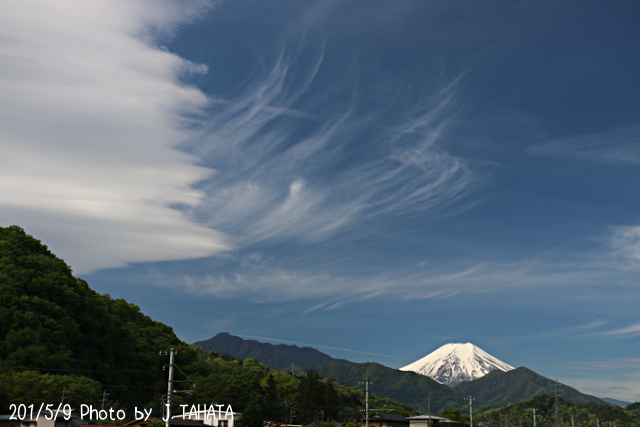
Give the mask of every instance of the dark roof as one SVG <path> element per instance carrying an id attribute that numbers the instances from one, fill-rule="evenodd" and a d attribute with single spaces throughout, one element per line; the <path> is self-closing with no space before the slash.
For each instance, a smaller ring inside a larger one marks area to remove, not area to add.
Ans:
<path id="1" fill-rule="evenodd" d="M 439 423 L 446 423 L 459 424 L 458 422 L 445 418 L 433 415 L 429 416 L 430 415 L 418 415 L 420 416 L 415 416 L 409 417 L 406 419 L 410 421 L 413 420 L 423 420 L 427 421 L 430 417 L 432 421 L 436 421 Z"/>
<path id="2" fill-rule="evenodd" d="M 369 418 L 373 418 L 381 420 L 398 421 L 406 422 L 408 421 L 405 417 L 398 414 L 388 413 L 383 413 L 381 412 L 374 415 Z"/>
<path id="3" fill-rule="evenodd" d="M 203 421 L 183 419 L 177 418 L 172 418 L 170 424 L 173 426 L 196 427 L 200 427 L 204 426 Z M 124 425 L 125 426 L 133 425 L 140 423 L 144 425 L 150 424 L 152 421 L 159 420 L 164 421 L 159 418 L 153 418 L 151 417 L 145 421 L 144 419 L 138 419 L 130 422 Z"/>

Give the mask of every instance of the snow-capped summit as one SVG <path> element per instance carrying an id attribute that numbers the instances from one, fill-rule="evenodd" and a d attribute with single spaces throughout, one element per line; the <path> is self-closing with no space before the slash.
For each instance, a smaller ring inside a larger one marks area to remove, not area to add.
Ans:
<path id="1" fill-rule="evenodd" d="M 497 359 L 471 343 L 451 343 L 443 346 L 426 356 L 400 369 L 404 371 L 412 371 L 429 377 L 441 383 L 452 387 L 462 382 L 479 378 L 491 371 L 498 369 L 505 371 L 513 370 L 513 367 Z"/>

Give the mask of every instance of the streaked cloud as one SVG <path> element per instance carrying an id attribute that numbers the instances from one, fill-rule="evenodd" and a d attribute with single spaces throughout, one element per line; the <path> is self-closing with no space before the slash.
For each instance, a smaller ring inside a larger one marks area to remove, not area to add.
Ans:
<path id="1" fill-rule="evenodd" d="M 557 328 L 544 332 L 535 334 L 526 338 L 529 339 L 545 339 L 555 337 L 568 339 L 569 338 L 577 338 L 587 336 L 593 336 L 594 332 L 598 332 L 602 327 L 606 325 L 606 321 L 599 319 L 594 320 L 594 321 L 584 324 L 570 326 Z"/>
<path id="2" fill-rule="evenodd" d="M 605 332 L 605 336 L 606 335 L 623 338 L 640 336 L 640 323 L 635 324 L 631 325 L 621 328 Z"/>
<path id="3" fill-rule="evenodd" d="M 611 248 L 611 255 L 617 258 L 620 262 L 620 268 L 627 268 L 636 269 L 640 268 L 640 226 L 635 225 L 629 226 L 621 226 L 611 227 L 608 237 L 608 242 Z"/>
<path id="4" fill-rule="evenodd" d="M 509 262 L 488 261 L 469 265 L 465 262 L 459 261 L 421 263 L 418 268 L 388 267 L 381 273 L 358 274 L 352 271 L 340 274 L 338 266 L 334 263 L 331 268 L 323 268 L 326 261 L 288 258 L 263 258 L 253 253 L 247 256 L 237 255 L 216 263 L 216 274 L 209 273 L 200 275 L 186 274 L 158 273 L 149 279 L 161 286 L 179 287 L 196 295 L 213 295 L 225 298 L 242 296 L 263 303 L 276 301 L 313 300 L 312 305 L 305 309 L 307 313 L 322 310 L 332 310 L 337 303 L 343 307 L 345 298 L 351 303 L 373 299 L 401 301 L 432 300 L 451 298 L 461 294 L 478 296 L 485 295 L 500 296 L 512 291 L 515 297 L 528 290 L 534 290 L 537 295 L 542 289 L 550 289 L 559 297 L 566 293 L 575 294 L 572 289 L 598 288 L 602 282 L 608 281 L 616 275 L 615 266 L 594 262 L 595 258 L 587 260 L 560 258 L 558 253 L 545 254 L 537 257 Z M 599 328 L 603 322 L 599 320 L 592 323 L 564 330 L 555 330 L 555 334 L 575 335 Z M 582 297 L 575 295 L 571 298 L 592 298 L 588 292 Z"/>
<path id="5" fill-rule="evenodd" d="M 560 382 L 580 390 L 580 392 L 601 397 L 607 397 L 630 402 L 634 402 L 640 394 L 640 385 L 638 381 L 632 377 L 620 378 L 605 378 L 592 378 L 570 379 L 559 379 Z"/>
<path id="6" fill-rule="evenodd" d="M 600 133 L 574 136 L 566 138 L 553 139 L 545 143 L 533 146 L 527 150 L 529 154 L 579 160 L 599 163 L 622 164 L 631 164 L 636 165 L 640 164 L 640 125 L 632 125 Z"/>
<path id="7" fill-rule="evenodd" d="M 181 206 L 188 211 L 201 203 L 204 193 L 193 188 L 194 184 L 211 176 L 214 170 L 196 165 L 196 159 L 178 148 L 193 138 L 192 123 L 209 103 L 202 91 L 181 82 L 182 75 L 206 72 L 206 66 L 187 61 L 156 44 L 159 36 L 168 36 L 175 27 L 196 17 L 205 9 L 207 3 L 139 2 L 110 0 L 94 2 L 7 1 L 0 4 L 0 41 L 2 144 L 0 195 L 1 221 L 3 225 L 17 224 L 44 241 L 79 273 L 140 262 L 182 259 L 207 256 L 232 248 L 224 234 L 198 224 L 173 206 Z"/>
<path id="8" fill-rule="evenodd" d="M 359 86 L 359 69 L 353 69 L 347 74 L 338 75 L 325 70 L 325 47 L 310 45 L 304 49 L 285 46 L 272 65 L 241 94 L 213 105 L 210 124 L 203 131 L 204 142 L 193 146 L 193 152 L 218 171 L 202 187 L 207 199 L 196 211 L 196 217 L 213 227 L 241 237 L 245 244 L 266 240 L 320 241 L 346 230 L 350 231 L 373 219 L 399 217 L 444 209 L 467 199 L 482 181 L 483 174 L 465 160 L 449 154 L 441 145 L 457 115 L 458 79 L 434 85 L 429 92 L 406 95 L 407 89 L 402 82 L 390 83 L 389 102 L 372 112 Z M 316 87 L 320 76 L 323 80 L 322 87 Z"/>

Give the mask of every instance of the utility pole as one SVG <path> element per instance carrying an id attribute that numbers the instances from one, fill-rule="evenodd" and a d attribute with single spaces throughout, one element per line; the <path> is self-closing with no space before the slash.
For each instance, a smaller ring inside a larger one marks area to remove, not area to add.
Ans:
<path id="1" fill-rule="evenodd" d="M 369 427 L 369 402 L 370 386 L 370 382 L 372 382 L 368 379 L 366 380 L 365 380 L 366 400 L 365 412 L 366 422 L 366 427 Z"/>
<path id="2" fill-rule="evenodd" d="M 472 411 L 473 396 L 470 396 L 467 398 L 464 399 L 469 401 L 470 420 L 470 427 L 473 427 L 473 409 Z"/>
<path id="3" fill-rule="evenodd" d="M 104 406 L 107 399 L 106 400 L 106 396 L 111 395 L 105 391 L 107 390 L 104 390 L 103 392 L 103 396 L 101 400 L 102 404 L 102 405 L 101 409 L 104 410 Z"/>
<path id="4" fill-rule="evenodd" d="M 559 403 L 558 390 L 558 383 L 556 379 L 554 386 L 555 386 L 555 423 L 556 427 L 560 427 Z"/>
<path id="5" fill-rule="evenodd" d="M 68 397 L 66 394 L 66 386 L 64 387 L 63 388 L 61 400 L 61 403 L 64 404 L 65 399 L 69 398 Z"/>
<path id="6" fill-rule="evenodd" d="M 285 427 L 288 427 L 287 419 L 288 415 L 288 399 L 285 399 Z"/>
<path id="7" fill-rule="evenodd" d="M 172 396 L 173 392 L 174 372 L 175 362 L 175 356 L 177 352 L 174 348 L 171 348 L 170 353 L 169 375 L 168 380 L 167 402 L 166 406 L 167 410 L 167 416 L 165 424 L 166 427 L 170 427 L 171 413 Z"/>
<path id="8" fill-rule="evenodd" d="M 533 408 L 533 427 L 536 427 L 536 408 Z"/>
<path id="9" fill-rule="evenodd" d="M 428 423 L 428 427 L 431 427 L 432 421 L 431 417 L 430 402 L 430 396 L 427 397 L 428 409 L 428 417 L 429 415 Z"/>

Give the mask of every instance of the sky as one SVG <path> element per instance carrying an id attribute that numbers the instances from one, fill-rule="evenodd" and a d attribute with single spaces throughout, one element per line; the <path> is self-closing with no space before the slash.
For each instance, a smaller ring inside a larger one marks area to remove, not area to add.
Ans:
<path id="1" fill-rule="evenodd" d="M 451 342 L 471 342 L 512 366 L 522 366 L 593 395 L 640 402 L 640 197 L 640 4 L 636 1 L 537 1 L 517 2 L 294 0 L 165 1 L 0 1 L 0 226 L 19 225 L 50 248 L 95 290 L 136 304 L 152 318 L 172 326 L 180 338 L 190 344 L 224 332 L 261 341 L 312 346 L 332 356 L 400 368 Z"/>

